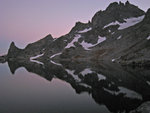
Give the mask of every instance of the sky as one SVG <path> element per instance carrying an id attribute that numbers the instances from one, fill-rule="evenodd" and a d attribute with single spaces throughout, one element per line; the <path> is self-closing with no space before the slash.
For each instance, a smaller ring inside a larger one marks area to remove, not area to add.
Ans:
<path id="1" fill-rule="evenodd" d="M 18 47 L 23 48 L 29 43 L 35 42 L 36 41 L 44 37 L 49 34 L 50 34 L 55 38 L 57 38 L 68 33 L 78 20 L 85 23 L 89 21 L 94 15 L 97 11 L 106 9 L 107 6 L 112 2 L 119 1 L 126 2 L 126 0 L 0 0 L 0 55 L 6 53 L 8 49 L 11 42 L 14 41 Z M 131 3 L 137 5 L 137 6 L 145 11 L 149 8 L 150 0 L 129 0 L 130 2 Z"/>

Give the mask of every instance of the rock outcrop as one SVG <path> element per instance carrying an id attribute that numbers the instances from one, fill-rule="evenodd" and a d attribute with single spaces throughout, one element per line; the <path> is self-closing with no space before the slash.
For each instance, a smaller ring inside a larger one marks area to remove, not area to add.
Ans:
<path id="1" fill-rule="evenodd" d="M 123 23 L 124 21 L 124 19 L 132 17 L 137 17 L 143 15 L 144 15 L 144 11 L 143 11 L 136 6 L 135 6 L 131 4 L 127 1 L 125 4 L 120 2 L 120 3 L 115 2 L 110 4 L 105 11 L 100 11 L 96 13 L 92 19 L 92 23 L 93 27 L 99 27 L 101 28 L 110 23 L 113 22 L 117 21 Z"/>
<path id="2" fill-rule="evenodd" d="M 28 59 L 32 56 L 35 56 L 39 54 L 45 53 L 46 47 L 48 47 L 53 41 L 54 40 L 51 35 L 47 35 L 46 37 L 38 41 L 27 45 L 24 49 L 20 49 L 16 47 L 15 43 L 13 41 L 10 45 L 10 48 L 9 48 L 7 56 L 7 60 L 30 60 Z"/>
<path id="3" fill-rule="evenodd" d="M 21 49 L 17 48 L 14 42 L 13 41 L 10 45 L 7 56 L 7 59 L 12 58 L 14 59 L 18 57 L 22 51 Z"/>

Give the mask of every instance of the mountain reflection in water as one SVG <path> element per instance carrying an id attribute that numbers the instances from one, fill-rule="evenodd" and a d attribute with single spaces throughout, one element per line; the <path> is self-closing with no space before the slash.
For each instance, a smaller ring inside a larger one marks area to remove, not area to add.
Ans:
<path id="1" fill-rule="evenodd" d="M 149 101 L 150 101 L 150 75 L 149 77 L 150 70 L 141 68 L 139 68 L 123 67 L 119 65 L 111 63 L 107 63 L 101 62 L 97 63 L 85 62 L 73 62 L 61 61 L 60 64 L 62 65 L 57 65 L 52 62 L 45 62 L 42 66 L 42 64 L 35 63 L 33 62 L 9 61 L 8 64 L 11 72 L 14 74 L 17 69 L 21 67 L 23 67 L 29 72 L 35 73 L 36 74 L 48 80 L 49 81 L 51 81 L 56 78 L 70 84 L 77 94 L 83 94 L 83 92 L 85 92 L 90 95 L 91 95 L 95 102 L 101 106 L 106 106 L 107 108 L 107 109 L 102 112 L 106 112 L 108 110 L 115 113 L 118 112 L 128 112 L 135 109 L 144 102 Z M 67 109 L 71 108 L 69 105 Z M 81 110 L 82 112 L 82 108 L 77 108 Z"/>

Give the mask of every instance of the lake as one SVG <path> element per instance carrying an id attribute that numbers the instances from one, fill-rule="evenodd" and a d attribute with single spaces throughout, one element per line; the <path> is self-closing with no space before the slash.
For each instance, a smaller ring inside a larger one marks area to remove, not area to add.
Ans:
<path id="1" fill-rule="evenodd" d="M 52 61 L 39 64 L 35 62 L 30 62 L 12 61 L 4 64 L 0 64 L 0 113 L 99 113 L 124 112 L 128 112 L 136 108 L 143 103 L 150 100 L 150 73 L 149 69 L 125 67 L 118 65 L 107 63 L 74 62 L 68 62 L 64 61 L 57 63 Z"/>

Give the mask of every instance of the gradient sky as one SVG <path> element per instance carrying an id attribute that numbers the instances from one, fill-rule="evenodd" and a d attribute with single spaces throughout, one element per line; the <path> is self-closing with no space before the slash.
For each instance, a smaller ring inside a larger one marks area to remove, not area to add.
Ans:
<path id="1" fill-rule="evenodd" d="M 84 22 L 88 22 L 96 12 L 100 10 L 104 10 L 110 3 L 116 1 L 120 1 L 124 2 L 127 0 L 0 0 L 0 54 L 5 53 L 6 53 L 10 43 L 13 41 L 21 48 L 23 48 L 29 43 L 31 43 L 40 39 L 49 34 L 53 34 L 51 35 L 55 38 L 68 33 L 75 24 L 75 22 L 79 21 Z M 150 7 L 150 0 L 129 0 L 129 1 L 145 11 Z"/>

